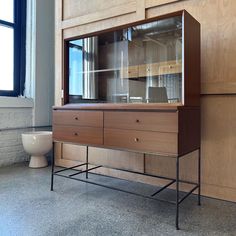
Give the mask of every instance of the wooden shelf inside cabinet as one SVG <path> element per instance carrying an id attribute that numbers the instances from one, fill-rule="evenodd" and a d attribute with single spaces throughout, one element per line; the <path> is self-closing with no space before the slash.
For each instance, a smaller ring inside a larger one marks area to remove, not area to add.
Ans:
<path id="1" fill-rule="evenodd" d="M 139 69 L 138 73 L 139 77 L 154 76 L 158 76 L 170 74 L 175 74 L 182 73 L 182 61 L 180 60 L 178 61 L 168 61 L 157 63 L 147 64 L 139 65 Z"/>
<path id="2" fill-rule="evenodd" d="M 121 73 L 120 74 L 120 78 L 134 78 L 150 76 L 158 76 L 170 74 L 175 74 L 182 73 L 182 62 L 183 61 L 180 60 L 176 61 L 168 61 L 156 63 L 138 65 L 130 66 L 122 68 L 118 68 L 102 69 L 87 71 L 80 72 L 81 74 L 96 73 L 117 72 Z"/>

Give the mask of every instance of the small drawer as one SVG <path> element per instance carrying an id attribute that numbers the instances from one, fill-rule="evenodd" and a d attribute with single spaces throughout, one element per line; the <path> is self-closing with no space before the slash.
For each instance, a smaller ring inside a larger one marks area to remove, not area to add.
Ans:
<path id="1" fill-rule="evenodd" d="M 121 78 L 137 78 L 138 76 L 138 66 L 131 66 L 121 69 L 120 73 Z"/>
<path id="2" fill-rule="evenodd" d="M 168 64 L 170 65 L 166 65 L 160 66 L 159 71 L 159 75 L 169 74 L 173 74 L 182 73 L 182 65 L 180 64 Z"/>
<path id="3" fill-rule="evenodd" d="M 53 111 L 53 125 L 74 125 L 79 126 L 98 127 L 103 127 L 103 112 L 97 111 L 71 111 L 59 110 L 55 110 L 57 111 Z"/>
<path id="4" fill-rule="evenodd" d="M 106 111 L 108 112 L 104 112 L 104 127 L 107 128 L 128 129 L 135 130 L 158 131 L 163 132 L 178 132 L 178 112 L 130 112 L 110 111 L 112 112 Z"/>
<path id="5" fill-rule="evenodd" d="M 170 154 L 176 155 L 178 151 L 178 137 L 177 133 L 168 133 L 154 132 L 130 130 L 107 129 L 104 129 L 104 145 L 115 148 L 124 148 L 128 150 L 137 150 L 143 152 L 157 153 Z"/>
<path id="6" fill-rule="evenodd" d="M 55 125 L 54 127 L 53 125 L 53 139 L 57 141 L 68 142 L 96 145 L 102 145 L 103 143 L 103 130 L 102 128 L 98 128 L 73 126 L 59 126 Z"/>

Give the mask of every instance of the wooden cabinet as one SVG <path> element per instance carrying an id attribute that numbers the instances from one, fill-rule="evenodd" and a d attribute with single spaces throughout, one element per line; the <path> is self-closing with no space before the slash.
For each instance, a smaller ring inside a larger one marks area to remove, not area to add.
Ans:
<path id="1" fill-rule="evenodd" d="M 53 112 L 53 136 L 55 140 L 65 142 L 78 143 L 94 145 L 103 145 L 103 112 L 97 111 L 69 111 L 59 110 Z"/>
<path id="2" fill-rule="evenodd" d="M 99 111 L 66 111 L 60 110 L 62 111 L 58 111 L 53 114 L 53 124 L 56 125 L 72 125 L 79 126 L 98 127 L 103 127 L 103 113 Z"/>
<path id="3" fill-rule="evenodd" d="M 134 110 L 122 111 L 122 107 L 117 107 L 115 111 L 110 107 L 100 105 L 99 111 L 95 111 L 96 105 L 92 107 L 84 104 L 82 111 L 76 111 L 76 109 L 81 109 L 81 107 L 67 105 L 63 107 L 55 107 L 53 114 L 53 136 L 55 141 L 69 142 L 109 148 L 118 149 L 148 153 L 154 153 L 166 156 L 176 156 L 183 155 L 198 148 L 200 144 L 200 112 L 199 108 L 184 108 L 181 106 L 171 107 L 163 111 L 161 106 L 149 111 L 138 111 Z"/>
<path id="4" fill-rule="evenodd" d="M 54 108 L 53 119 L 54 140 L 58 141 L 97 146 L 108 148 L 121 149 L 149 153 L 156 153 L 166 156 L 171 155 L 180 156 L 197 149 L 200 145 L 200 111 L 199 107 L 200 103 L 200 24 L 187 12 L 183 10 L 154 18 L 107 30 L 65 40 L 64 91 L 64 106 Z"/>
<path id="5" fill-rule="evenodd" d="M 129 25 L 122 26 L 102 32 L 98 32 L 65 40 L 65 61 L 64 94 L 64 104 L 73 103 L 133 103 L 137 102 L 146 103 L 179 103 L 184 106 L 200 106 L 200 25 L 190 14 L 185 11 L 180 11 L 151 19 L 133 23 Z"/>
<path id="6" fill-rule="evenodd" d="M 102 166 L 88 167 L 93 163 L 89 161 L 89 146 L 148 154 L 152 154 L 174 158 L 176 162 L 175 178 L 171 179 L 165 176 L 145 174 L 145 167 L 140 173 L 114 168 L 118 171 L 126 171 L 132 173 L 171 180 L 172 181 L 160 189 L 163 190 L 174 183 L 176 188 L 176 226 L 178 230 L 178 208 L 181 201 L 179 194 L 179 183 L 184 182 L 180 178 L 179 158 L 196 150 L 200 150 L 200 25 L 185 9 L 151 19 L 139 21 L 100 31 L 92 31 L 84 35 L 74 35 L 76 28 L 73 29 L 73 37 L 69 37 L 67 28 L 63 33 L 64 41 L 63 56 L 64 54 L 63 106 L 54 107 L 53 118 L 53 138 L 55 142 L 72 143 L 86 146 L 86 162 L 81 165 L 85 166 L 86 170 L 67 176 L 69 179 L 78 174 L 92 171 Z M 200 151 L 198 157 L 198 181 L 188 183 L 194 186 L 186 196 L 198 189 L 198 201 L 200 205 Z M 70 19 L 66 19 L 62 27 L 72 26 Z M 112 169 L 113 167 L 103 165 L 104 168 Z M 144 166 L 146 155 L 143 154 Z M 51 188 L 53 189 L 53 174 Z M 145 16 L 145 10 L 141 15 Z M 86 20 L 79 17 L 81 21 Z M 53 173 L 58 175 L 58 171 Z"/>
<path id="7" fill-rule="evenodd" d="M 177 133 L 178 131 L 178 112 L 126 112 L 118 111 L 120 112 L 112 111 L 105 111 L 104 114 L 104 128 L 126 129 L 150 131 L 170 132 L 174 132 Z"/>

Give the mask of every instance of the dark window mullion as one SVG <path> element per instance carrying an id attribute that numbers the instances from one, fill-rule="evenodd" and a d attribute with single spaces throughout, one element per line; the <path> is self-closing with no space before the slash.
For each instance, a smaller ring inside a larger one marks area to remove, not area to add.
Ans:
<path id="1" fill-rule="evenodd" d="M 15 23 L 13 23 L 6 21 L 0 19 L 0 25 L 8 27 L 13 27 L 11 28 L 15 27 Z"/>
<path id="2" fill-rule="evenodd" d="M 14 96 L 18 95 L 20 93 L 19 89 L 20 85 L 20 77 L 19 79 L 20 71 L 20 53 L 21 37 L 20 18 L 20 7 L 21 1 L 17 0 L 14 0 L 14 20 L 15 24 L 14 35 Z"/>

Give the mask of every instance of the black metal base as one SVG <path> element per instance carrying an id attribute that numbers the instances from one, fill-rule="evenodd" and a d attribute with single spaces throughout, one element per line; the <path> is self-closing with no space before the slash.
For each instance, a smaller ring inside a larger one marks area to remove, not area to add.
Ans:
<path id="1" fill-rule="evenodd" d="M 150 195 L 145 195 L 125 190 L 111 186 L 94 182 L 88 179 L 88 173 L 95 175 L 99 175 L 108 177 L 113 178 L 117 177 L 106 176 L 108 175 L 98 174 L 91 171 L 101 167 L 110 168 L 110 167 L 100 165 L 89 168 L 88 155 L 88 145 L 86 151 L 86 162 L 72 167 L 66 168 L 60 167 L 63 168 L 54 172 L 54 156 L 53 154 L 52 160 L 51 184 L 51 191 L 53 191 L 54 175 L 83 182 L 119 191 L 154 200 L 161 201 L 173 204 L 175 204 L 176 208 L 176 212 L 175 225 L 177 230 L 179 230 L 179 207 L 182 202 L 196 190 L 198 190 L 198 205 L 201 205 L 200 182 L 200 150 L 199 148 L 198 169 L 198 183 L 182 180 L 179 177 L 179 160 L 181 156 L 176 158 L 176 178 L 171 178 L 163 176 L 158 175 L 154 175 L 132 171 L 115 168 L 111 168 L 117 170 L 146 176 L 168 180 L 169 182 L 157 191 Z M 173 184 L 177 184 L 175 189 L 176 193 L 176 201 L 169 201 L 165 199 L 155 198 L 153 197 L 155 196 Z M 188 184 L 193 185 L 190 191 L 185 194 L 181 199 L 180 196 L 179 184 L 184 183 Z M 80 179 L 75 177 L 75 176 L 83 173 L 87 174 L 86 175 L 86 179 Z M 61 173 L 69 170 L 77 171 L 75 173 L 67 175 Z M 85 166 L 85 170 L 79 170 L 75 168 Z M 53 153 L 54 153 L 54 143 L 53 145 Z"/>

